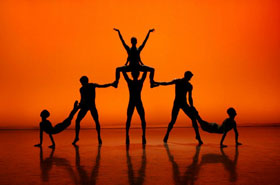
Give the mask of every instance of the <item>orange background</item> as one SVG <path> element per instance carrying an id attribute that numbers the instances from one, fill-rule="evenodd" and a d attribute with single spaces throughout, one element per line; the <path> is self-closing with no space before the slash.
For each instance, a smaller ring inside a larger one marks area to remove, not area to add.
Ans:
<path id="1" fill-rule="evenodd" d="M 132 36 L 137 36 L 139 45 L 146 36 L 148 29 L 155 28 L 142 53 L 143 63 L 156 68 L 155 81 L 167 81 L 183 76 L 184 71 L 190 70 L 195 74 L 192 79 L 194 104 L 204 119 L 213 122 L 221 122 L 226 116 L 225 110 L 230 106 L 236 108 L 238 115 L 236 119 L 240 125 L 268 123 L 279 123 L 280 117 L 279 103 L 280 59 L 280 3 L 276 0 L 215 1 L 211 0 L 201 1 L 170 1 L 154 0 L 130 1 L 126 0 L 110 1 L 103 0 L 93 1 L 55 0 L 57 1 L 12 0 L 0 1 L 0 87 L 0 128 L 29 128 L 37 127 L 40 120 L 39 114 L 42 109 L 48 109 L 51 113 L 50 120 L 55 124 L 66 118 L 75 100 L 80 98 L 79 91 L 80 86 L 79 79 L 82 75 L 87 75 L 91 82 L 101 83 L 108 83 L 114 81 L 115 68 L 124 64 L 126 60 L 126 53 L 119 40 L 117 33 L 113 31 L 113 27 L 119 28 L 128 45 Z M 128 97 L 128 90 L 122 77 L 118 88 L 96 89 L 96 102 L 102 127 L 124 127 Z M 147 79 L 142 94 L 148 126 L 166 126 L 169 121 L 174 97 L 174 86 L 150 89 Z M 181 112 L 176 126 L 190 126 L 190 121 Z M 91 127 L 92 120 L 88 114 L 81 127 Z M 138 115 L 134 114 L 133 125 L 140 126 Z"/>

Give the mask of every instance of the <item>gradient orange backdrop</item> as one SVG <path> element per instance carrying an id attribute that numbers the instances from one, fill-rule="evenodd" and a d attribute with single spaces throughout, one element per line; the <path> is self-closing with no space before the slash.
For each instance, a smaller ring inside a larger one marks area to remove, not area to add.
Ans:
<path id="1" fill-rule="evenodd" d="M 183 0 L 173 1 L 153 0 L 131 1 L 127 0 L 109 1 L 105 0 L 91 1 L 58 0 L 54 1 L 14 0 L 5 0 L 0 2 L 0 87 L 0 128 L 24 128 L 37 127 L 40 120 L 39 114 L 42 109 L 48 109 L 51 113 L 50 119 L 54 124 L 66 118 L 75 100 L 80 98 L 79 91 L 80 86 L 79 79 L 81 75 L 87 75 L 91 82 L 101 83 L 108 83 L 114 81 L 115 68 L 124 64 L 126 60 L 126 54 L 113 27 L 119 28 L 128 44 L 132 35 L 138 37 L 138 43 L 142 42 L 150 28 L 157 29 L 151 35 L 142 53 L 143 63 L 156 68 L 155 81 L 167 81 L 183 76 L 184 71 L 190 70 L 195 74 L 191 81 L 194 87 L 193 93 L 194 103 L 203 118 L 212 122 L 221 122 L 226 116 L 225 110 L 230 106 L 235 107 L 238 113 L 237 122 L 241 124 L 279 123 L 280 119 L 279 98 L 280 66 L 280 1 L 269 0 L 217 1 L 213 0 L 199 1 L 189 1 Z M 102 127 L 124 127 L 126 116 L 126 109 L 128 102 L 128 90 L 122 77 L 118 88 L 96 89 L 96 101 Z M 170 119 L 171 110 L 174 97 L 174 86 L 150 89 L 147 79 L 142 93 L 148 126 L 166 126 Z M 190 120 L 180 113 L 177 126 L 190 126 Z M 81 127 L 90 127 L 93 121 L 88 114 Z M 133 125 L 140 126 L 138 115 L 134 114 Z"/>

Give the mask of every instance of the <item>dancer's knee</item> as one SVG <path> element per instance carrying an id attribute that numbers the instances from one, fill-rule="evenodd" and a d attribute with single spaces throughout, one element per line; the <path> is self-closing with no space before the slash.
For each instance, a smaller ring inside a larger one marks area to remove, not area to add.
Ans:
<path id="1" fill-rule="evenodd" d="M 169 129 L 172 129 L 175 123 L 176 122 L 170 122 L 168 126 Z"/>
<path id="2" fill-rule="evenodd" d="M 151 72 L 154 72 L 154 68 L 150 67 L 147 67 L 146 69 Z"/>
<path id="3" fill-rule="evenodd" d="M 117 67 L 116 70 L 117 72 L 121 72 L 123 69 L 123 67 Z"/>

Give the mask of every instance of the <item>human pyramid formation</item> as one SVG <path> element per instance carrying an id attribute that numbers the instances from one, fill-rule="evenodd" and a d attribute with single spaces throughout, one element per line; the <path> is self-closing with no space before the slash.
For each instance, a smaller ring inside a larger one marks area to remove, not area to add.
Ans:
<path id="1" fill-rule="evenodd" d="M 134 37 L 131 38 L 131 42 L 132 46 L 130 47 L 126 44 L 119 30 L 115 28 L 113 29 L 118 32 L 119 37 L 128 55 L 125 65 L 116 69 L 116 79 L 113 83 L 105 84 L 89 83 L 87 76 L 83 76 L 79 79 L 82 85 L 80 89 L 81 99 L 79 103 L 75 101 L 73 109 L 68 117 L 62 122 L 53 127 L 51 123 L 47 119 L 50 114 L 47 110 L 43 110 L 40 115 L 42 119 L 40 123 L 40 143 L 33 146 L 41 147 L 43 140 L 43 131 L 50 135 L 49 136 L 52 142 L 51 148 L 55 148 L 55 143 L 52 135 L 59 133 L 66 129 L 70 124 L 75 114 L 79 111 L 76 121 L 75 132 L 76 130 L 76 135 L 72 144 L 75 145 L 79 140 L 80 123 L 89 110 L 95 122 L 99 144 L 103 144 L 100 133 L 100 125 L 98 117 L 98 113 L 95 104 L 95 88 L 104 88 L 112 86 L 117 88 L 121 71 L 126 81 L 129 89 L 130 97 L 127 110 L 126 133 L 126 144 L 130 144 L 129 135 L 129 131 L 131 120 L 135 107 L 137 110 L 140 117 L 143 135 L 142 136 L 142 144 L 146 144 L 146 128 L 145 113 L 141 98 L 141 91 L 148 71 L 150 74 L 150 86 L 153 88 L 162 85 L 175 85 L 175 98 L 172 113 L 172 117 L 167 129 L 167 131 L 163 141 L 167 143 L 170 131 L 171 131 L 176 121 L 180 109 L 182 109 L 187 116 L 191 119 L 193 128 L 194 128 L 197 140 L 199 145 L 203 144 L 202 140 L 201 140 L 198 128 L 197 121 L 199 122 L 201 129 L 210 133 L 216 133 L 223 134 L 220 144 L 221 147 L 227 147 L 223 143 L 225 137 L 228 131 L 234 128 L 236 145 L 242 145 L 238 141 L 238 134 L 235 120 L 236 112 L 233 108 L 229 108 L 227 112 L 229 116 L 221 125 L 204 121 L 199 115 L 193 105 L 192 94 L 192 84 L 189 82 L 193 75 L 190 71 L 186 71 L 183 78 L 173 80 L 169 82 L 154 82 L 154 68 L 144 65 L 141 59 L 140 54 L 146 43 L 151 32 L 154 32 L 154 29 L 150 29 L 145 39 L 139 48 L 136 47 L 137 43 L 137 39 Z M 127 74 L 130 71 L 133 79 L 130 79 Z M 143 72 L 142 77 L 139 79 L 140 72 Z M 188 94 L 188 104 L 186 97 Z"/>

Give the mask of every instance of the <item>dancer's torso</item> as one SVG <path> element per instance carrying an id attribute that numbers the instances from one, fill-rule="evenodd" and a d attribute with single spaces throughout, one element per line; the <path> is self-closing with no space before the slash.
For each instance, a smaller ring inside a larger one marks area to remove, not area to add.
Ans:
<path id="1" fill-rule="evenodd" d="M 188 91 L 189 93 L 192 89 L 192 85 L 188 82 L 186 82 L 186 81 L 182 79 L 178 79 L 177 81 L 176 79 L 175 86 L 175 102 L 182 104 L 184 103 L 185 105 L 186 101 L 186 95 Z"/>
<path id="2" fill-rule="evenodd" d="M 84 86 L 80 88 L 81 98 L 80 106 L 83 107 L 94 106 L 95 104 L 95 88 L 94 84 L 90 83 L 86 85 L 84 85 Z"/>
<path id="3" fill-rule="evenodd" d="M 223 131 L 227 132 L 234 128 L 234 127 L 236 124 L 236 122 L 235 121 L 228 118 L 224 120 L 222 125 L 221 128 L 222 130 L 223 128 Z"/>
<path id="4" fill-rule="evenodd" d="M 132 80 L 128 82 L 128 86 L 130 95 L 130 101 L 141 101 L 141 93 L 143 85 L 143 82 L 139 80 L 135 81 Z"/>
<path id="5" fill-rule="evenodd" d="M 129 50 L 127 50 L 128 57 L 127 58 L 128 63 L 129 61 L 129 66 L 133 67 L 135 66 L 139 66 L 141 64 L 140 51 L 135 47 L 130 48 Z"/>
<path id="6" fill-rule="evenodd" d="M 51 122 L 47 120 L 40 122 L 40 128 L 44 131 L 49 134 L 51 134 L 53 129 Z"/>

